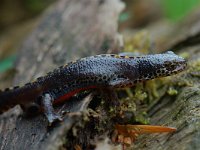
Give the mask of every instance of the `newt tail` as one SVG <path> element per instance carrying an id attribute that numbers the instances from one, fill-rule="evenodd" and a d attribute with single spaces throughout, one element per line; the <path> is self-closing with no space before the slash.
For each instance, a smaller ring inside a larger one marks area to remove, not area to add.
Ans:
<path id="1" fill-rule="evenodd" d="M 12 89 L 7 89 L 3 92 L 0 93 L 0 113 L 2 113 L 9 109 L 18 104 L 25 110 L 37 110 L 41 111 L 43 110 L 49 121 L 52 122 L 57 119 L 60 119 L 60 116 L 54 112 L 53 105 L 58 104 L 68 99 L 75 94 L 81 91 L 91 89 L 112 89 L 125 87 L 129 87 L 133 86 L 139 82 L 145 81 L 159 77 L 163 77 L 175 74 L 185 69 L 186 65 L 186 61 L 182 58 L 173 53 L 171 51 L 161 54 L 147 55 L 143 56 L 131 57 L 119 55 L 111 54 L 105 54 L 93 56 L 82 58 L 76 61 L 60 67 L 49 73 L 45 76 L 39 78 L 34 82 L 28 83 L 21 87 L 15 87 Z"/>

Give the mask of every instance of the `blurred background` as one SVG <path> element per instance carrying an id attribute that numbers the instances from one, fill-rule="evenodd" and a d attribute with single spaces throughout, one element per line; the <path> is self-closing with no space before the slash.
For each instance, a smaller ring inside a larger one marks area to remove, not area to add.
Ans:
<path id="1" fill-rule="evenodd" d="M 0 74 L 5 72 L 12 68 L 18 51 L 22 42 L 25 38 L 37 24 L 42 12 L 50 6 L 56 0 L 47 0 L 43 1 L 39 0 L 1 0 L 0 11 Z M 200 0 L 123 0 L 126 4 L 126 8 L 121 14 L 119 18 L 119 31 L 122 33 L 128 30 L 142 29 L 150 25 L 164 20 L 166 22 L 170 24 L 174 24 L 181 21 L 192 12 L 197 11 L 200 5 Z"/>

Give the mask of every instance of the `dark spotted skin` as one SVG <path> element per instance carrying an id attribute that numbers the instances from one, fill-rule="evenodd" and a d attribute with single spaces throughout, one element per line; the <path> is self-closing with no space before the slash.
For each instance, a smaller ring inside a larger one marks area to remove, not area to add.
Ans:
<path id="1" fill-rule="evenodd" d="M 3 92 L 0 92 L 0 112 L 2 113 L 15 105 L 19 104 L 25 109 L 36 104 L 40 107 L 39 108 L 45 107 L 49 112 L 49 107 L 51 107 L 51 103 L 59 103 L 69 98 L 80 91 L 90 89 L 95 89 L 110 88 L 112 89 L 124 87 L 130 87 L 134 85 L 139 82 L 160 77 L 168 76 L 179 72 L 185 69 L 186 65 L 186 62 L 183 58 L 176 55 L 171 51 L 161 54 L 149 55 L 133 57 L 116 55 L 112 54 L 105 54 L 83 58 L 76 61 L 60 67 L 49 73 L 46 76 L 38 78 L 35 82 L 28 83 L 21 87 L 15 87 L 12 89 L 7 89 Z M 53 116 L 50 112 L 46 114 L 51 123 L 52 117 L 48 117 L 49 113 Z M 45 102 L 43 103 L 40 102 L 41 98 Z M 53 117 L 53 121 L 55 118 Z"/>

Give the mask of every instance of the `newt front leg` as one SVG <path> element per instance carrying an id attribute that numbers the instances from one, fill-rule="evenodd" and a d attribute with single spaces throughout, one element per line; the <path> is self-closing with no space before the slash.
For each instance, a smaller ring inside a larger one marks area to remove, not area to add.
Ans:
<path id="1" fill-rule="evenodd" d="M 46 93 L 41 97 L 41 103 L 44 109 L 44 113 L 46 116 L 48 120 L 50 125 L 55 121 L 58 120 L 62 121 L 62 117 L 58 114 L 56 113 L 53 107 L 52 101 L 53 103 L 53 99 L 51 95 L 52 94 Z"/>

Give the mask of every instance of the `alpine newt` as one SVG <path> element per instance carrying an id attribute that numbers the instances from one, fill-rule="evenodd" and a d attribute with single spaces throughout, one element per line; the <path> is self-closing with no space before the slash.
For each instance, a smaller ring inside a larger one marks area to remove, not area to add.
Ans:
<path id="1" fill-rule="evenodd" d="M 64 101 L 68 99 L 77 93 L 84 90 L 93 89 L 108 89 L 114 90 L 115 88 L 130 87 L 142 81 L 153 79 L 158 77 L 162 77 L 172 75 L 177 73 L 185 69 L 186 65 L 186 61 L 182 57 L 178 56 L 169 50 L 168 52 L 161 54 L 148 55 L 132 57 L 133 56 L 129 56 L 110 54 L 105 54 L 93 56 L 82 58 L 76 61 L 60 67 L 49 73 L 45 76 L 37 78 L 35 82 L 28 83 L 21 87 L 16 86 L 12 88 L 8 88 L 0 92 L 0 113 L 2 113 L 18 104 L 25 110 L 31 109 L 35 110 L 44 111 L 44 112 L 50 123 L 52 123 L 54 120 L 61 119 L 60 115 L 55 112 L 53 108 L 54 104 L 59 104 Z"/>

